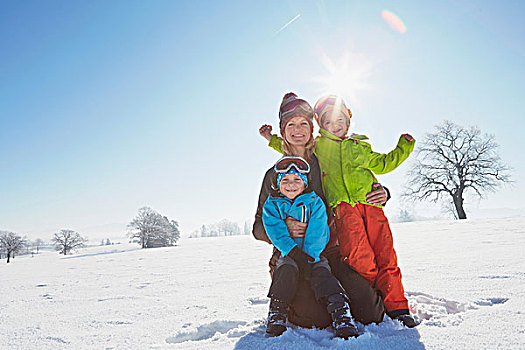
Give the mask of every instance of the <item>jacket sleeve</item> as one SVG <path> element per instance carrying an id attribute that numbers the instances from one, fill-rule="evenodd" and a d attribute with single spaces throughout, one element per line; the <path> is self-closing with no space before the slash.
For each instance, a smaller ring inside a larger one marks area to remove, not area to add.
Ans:
<path id="1" fill-rule="evenodd" d="M 283 148 L 283 139 L 280 137 L 274 134 L 275 135 L 272 135 L 271 139 L 268 145 L 268 146 L 272 148 L 278 152 L 282 154 L 284 153 Z"/>
<path id="2" fill-rule="evenodd" d="M 370 160 L 368 167 L 370 170 L 376 174 L 383 174 L 391 172 L 407 159 L 410 154 L 414 149 L 415 141 L 410 142 L 401 136 L 395 149 L 390 152 L 386 154 L 377 153 L 372 151 L 369 156 Z"/>
<path id="3" fill-rule="evenodd" d="M 273 244 L 282 254 L 284 256 L 288 255 L 291 250 L 297 245 L 291 237 L 284 221 L 281 216 L 277 207 L 273 202 L 267 200 L 263 207 L 262 219 L 267 235 Z"/>
<path id="4" fill-rule="evenodd" d="M 263 206 L 269 195 L 271 190 L 272 173 L 272 169 L 269 169 L 266 173 L 264 177 L 260 192 L 258 201 L 258 205 L 253 226 L 252 231 L 253 236 L 258 240 L 264 241 L 271 244 L 271 242 L 266 233 L 263 223 L 262 218 Z"/>
<path id="5" fill-rule="evenodd" d="M 317 263 L 320 259 L 320 255 L 326 247 L 330 238 L 330 232 L 327 220 L 328 220 L 327 215 L 326 208 L 322 200 L 318 195 L 312 204 L 310 216 L 305 236 L 305 246 L 306 252 L 314 258 Z"/>

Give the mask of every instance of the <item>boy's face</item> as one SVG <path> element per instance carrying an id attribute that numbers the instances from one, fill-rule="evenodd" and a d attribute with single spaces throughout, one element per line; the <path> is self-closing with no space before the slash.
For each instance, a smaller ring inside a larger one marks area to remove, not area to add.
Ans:
<path id="1" fill-rule="evenodd" d="M 344 114 L 335 112 L 336 113 L 329 113 L 322 117 L 321 127 L 332 134 L 342 139 L 347 133 L 350 125 L 350 121 L 348 119 Z"/>
<path id="2" fill-rule="evenodd" d="M 279 192 L 289 199 L 293 200 L 303 192 L 305 188 L 305 184 L 303 180 L 298 176 L 294 174 L 288 174 L 282 178 L 279 184 Z"/>

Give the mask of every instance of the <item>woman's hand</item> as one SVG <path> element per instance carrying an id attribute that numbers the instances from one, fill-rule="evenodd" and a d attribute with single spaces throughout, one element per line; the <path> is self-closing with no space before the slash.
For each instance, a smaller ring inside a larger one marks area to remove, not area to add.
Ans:
<path id="1" fill-rule="evenodd" d="M 308 224 L 306 223 L 301 222 L 291 217 L 289 217 L 284 220 L 285 222 L 291 237 L 294 238 L 302 238 L 306 235 L 305 234 Z"/>
<path id="2" fill-rule="evenodd" d="M 366 195 L 367 197 L 367 202 L 371 204 L 379 205 L 383 205 L 386 203 L 387 199 L 387 193 L 386 191 L 380 183 L 374 183 L 372 187 L 372 191 Z"/>
<path id="3" fill-rule="evenodd" d="M 266 139 L 266 140 L 270 141 L 272 136 L 271 131 L 272 133 L 272 126 L 267 124 L 265 124 L 261 126 L 259 130 L 260 135 Z"/>

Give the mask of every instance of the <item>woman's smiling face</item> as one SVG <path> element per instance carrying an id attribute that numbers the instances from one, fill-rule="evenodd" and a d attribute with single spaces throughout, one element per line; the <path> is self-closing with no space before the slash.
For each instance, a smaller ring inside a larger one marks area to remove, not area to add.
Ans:
<path id="1" fill-rule="evenodd" d="M 305 146 L 312 136 L 312 132 L 311 128 L 310 123 L 306 117 L 302 116 L 294 116 L 289 120 L 285 126 L 284 133 L 285 138 L 291 145 L 296 146 Z"/>

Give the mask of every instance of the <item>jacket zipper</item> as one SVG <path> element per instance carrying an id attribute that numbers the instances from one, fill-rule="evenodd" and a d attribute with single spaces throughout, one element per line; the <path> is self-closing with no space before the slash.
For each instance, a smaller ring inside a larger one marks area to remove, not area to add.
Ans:
<path id="1" fill-rule="evenodd" d="M 306 214 L 307 210 L 306 205 L 303 205 L 302 208 L 302 215 L 301 222 L 305 223 L 306 222 Z M 301 248 L 302 251 L 304 251 L 304 247 L 306 236 L 306 232 L 305 230 L 305 235 L 302 239 Z"/>
<path id="2" fill-rule="evenodd" d="M 339 151 L 341 169 L 341 173 L 343 185 L 345 189 L 346 195 L 347 193 L 348 203 L 351 204 L 350 193 L 348 192 L 348 188 L 345 179 L 344 172 L 343 159 L 342 155 L 343 151 L 343 142 L 345 141 L 341 141 L 340 144 L 340 153 Z M 350 147 L 351 156 L 353 156 L 353 154 L 351 149 Z"/>

